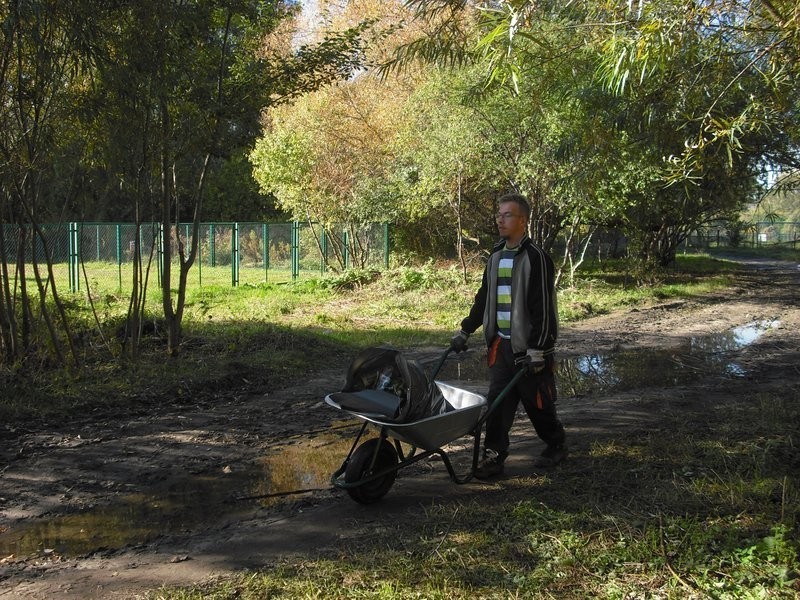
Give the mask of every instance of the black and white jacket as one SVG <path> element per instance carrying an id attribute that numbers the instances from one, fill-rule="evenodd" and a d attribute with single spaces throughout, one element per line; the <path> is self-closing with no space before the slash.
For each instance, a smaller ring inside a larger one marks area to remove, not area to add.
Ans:
<path id="1" fill-rule="evenodd" d="M 515 355 L 522 355 L 530 348 L 542 350 L 546 356 L 553 353 L 558 333 L 558 323 L 554 264 L 549 255 L 526 236 L 521 242 L 514 259 L 512 273 L 511 339 L 512 349 Z M 501 241 L 493 249 L 484 271 L 481 286 L 477 292 L 469 314 L 460 325 L 464 332 L 470 334 L 482 325 L 487 346 L 492 344 L 497 335 L 497 277 L 500 258 L 505 243 Z"/>

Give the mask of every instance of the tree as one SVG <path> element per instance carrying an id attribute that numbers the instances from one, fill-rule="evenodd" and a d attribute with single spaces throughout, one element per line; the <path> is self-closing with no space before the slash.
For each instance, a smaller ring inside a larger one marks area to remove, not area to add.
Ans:
<path id="1" fill-rule="evenodd" d="M 309 95 L 289 105 L 275 108 L 269 112 L 270 123 L 250 155 L 255 177 L 264 193 L 274 193 L 280 206 L 298 220 L 306 220 L 312 226 L 318 224 L 327 232 L 329 240 L 337 240 L 336 230 L 341 227 L 348 228 L 354 241 L 361 226 L 368 223 L 385 221 L 394 210 L 391 206 L 380 201 L 373 192 L 372 183 L 384 177 L 391 161 L 389 142 L 394 134 L 405 90 L 388 86 L 365 74 Z M 367 256 L 350 251 L 348 255 L 358 263 Z M 344 252 L 337 255 L 343 260 Z"/>
<path id="2" fill-rule="evenodd" d="M 747 37 L 737 30 L 740 25 L 747 31 L 752 24 L 740 14 L 718 14 L 714 5 L 698 6 L 687 15 L 678 5 L 668 2 L 646 7 L 624 21 L 624 25 L 598 44 L 600 62 L 598 72 L 607 89 L 624 99 L 626 113 L 617 125 L 649 151 L 639 154 L 652 177 L 645 196 L 636 198 L 626 217 L 626 231 L 641 259 L 664 266 L 674 259 L 676 248 L 692 230 L 712 220 L 736 214 L 758 194 L 759 172 L 771 153 L 780 149 L 786 141 L 774 139 L 762 118 L 764 106 L 763 80 L 754 64 Z"/>
<path id="3" fill-rule="evenodd" d="M 65 362 L 64 345 L 68 348 L 74 364 L 79 364 L 64 306 L 60 299 L 53 272 L 52 249 L 41 225 L 42 220 L 59 214 L 59 207 L 53 200 L 62 199 L 69 179 L 56 168 L 65 156 L 66 146 L 61 143 L 74 119 L 74 107 L 70 101 L 73 87 L 86 72 L 88 54 L 83 23 L 87 15 L 103 8 L 90 0 L 69 6 L 53 1 L 4 2 L 1 13 L 3 37 L 0 59 L 0 238 L 0 345 L 7 363 L 19 360 L 38 343 L 50 348 L 59 362 Z M 30 276 L 35 285 L 39 305 L 34 309 L 32 295 L 26 286 Z M 17 240 L 5 240 L 6 223 L 17 233 Z M 14 248 L 13 257 L 6 253 L 9 246 Z M 26 272 L 29 261 L 33 274 Z"/>
<path id="4" fill-rule="evenodd" d="M 417 237 L 416 244 L 425 239 L 427 251 L 435 250 L 438 238 L 455 249 L 466 278 L 467 261 L 464 239 L 476 241 L 478 232 L 493 213 L 490 195 L 485 184 L 488 170 L 481 167 L 488 154 L 488 145 L 476 121 L 476 113 L 461 101 L 470 87 L 470 74 L 434 70 L 429 79 L 411 95 L 405 105 L 403 123 L 394 142 L 397 166 L 391 176 L 404 217 L 406 238 Z"/>
<path id="5" fill-rule="evenodd" d="M 619 19 L 623 26 L 611 29 L 603 42 L 605 59 L 600 72 L 607 85 L 620 94 L 635 93 L 637 88 L 655 81 L 678 83 L 696 101 L 684 115 L 684 148 L 670 159 L 669 181 L 694 181 L 704 176 L 708 160 L 723 154 L 732 168 L 738 157 L 758 152 L 763 165 L 798 169 L 797 87 L 795 83 L 800 71 L 800 34 L 795 2 L 763 0 L 759 1 L 725 0 L 711 3 L 687 3 L 674 1 L 642 4 L 634 16 L 621 7 L 608 16 Z M 693 60 L 684 60 L 688 53 Z"/>
<path id="6" fill-rule="evenodd" d="M 391 142 L 398 128 L 404 100 L 413 88 L 418 75 L 414 73 L 388 82 L 379 81 L 369 70 L 361 70 L 352 77 L 269 111 L 263 134 L 250 156 L 262 192 L 274 194 L 280 206 L 296 219 L 319 225 L 327 232 L 329 241 L 338 240 L 337 229 L 346 227 L 355 243 L 347 254 L 358 263 L 367 257 L 359 252 L 358 231 L 364 223 L 389 221 L 399 212 L 383 183 L 393 160 Z M 326 22 L 326 29 L 305 32 L 309 37 L 331 35 L 346 28 L 363 27 L 364 37 L 373 44 L 365 47 L 364 65 L 374 63 L 383 53 L 382 45 L 396 30 L 400 2 L 373 2 L 362 0 L 339 5 L 323 2 L 319 8 Z M 340 267 L 344 266 L 344 252 L 338 252 Z"/>
<path id="7" fill-rule="evenodd" d="M 538 30 L 539 48 L 530 49 L 531 61 L 537 65 L 511 87 L 487 80 L 487 73 L 494 68 L 467 47 L 459 49 L 465 55 L 455 63 L 467 62 L 473 66 L 455 69 L 456 76 L 438 76 L 443 80 L 441 97 L 435 101 L 444 115 L 453 114 L 453 120 L 468 123 L 482 150 L 467 177 L 482 182 L 472 212 L 477 208 L 482 220 L 479 231 L 494 235 L 495 227 L 491 217 L 493 200 L 505 191 L 514 190 L 526 194 L 532 202 L 532 238 L 550 250 L 558 234 L 567 231 L 569 247 L 580 253 L 590 238 L 591 227 L 586 231 L 586 211 L 597 204 L 597 177 L 592 177 L 586 167 L 593 161 L 601 162 L 596 150 L 607 151 L 608 140 L 591 127 L 594 112 L 588 110 L 584 98 L 591 95 L 584 89 L 574 94 L 574 88 L 583 86 L 592 76 L 590 61 L 576 50 L 553 54 L 552 48 L 565 49 L 576 43 L 559 24 L 541 23 Z M 437 136 L 431 130 L 437 122 L 423 117 L 428 128 L 420 138 Z M 441 73 L 448 73 L 452 54 L 445 54 Z M 421 140 L 414 144 L 420 147 L 420 161 L 430 152 Z M 387 72 L 392 72 L 401 62 L 396 60 Z M 432 40 L 425 55 L 437 45 Z M 459 78 L 469 84 L 453 85 Z M 474 145 L 468 136 L 463 146 Z M 404 60 L 413 54 L 400 52 Z M 409 112 L 419 111 L 419 107 L 411 106 Z"/>
<path id="8" fill-rule="evenodd" d="M 126 28 L 121 29 L 121 38 L 109 44 L 106 84 L 129 101 L 139 118 L 141 159 L 126 160 L 143 180 L 138 193 L 156 199 L 154 206 L 160 226 L 159 241 L 162 299 L 170 355 L 179 351 L 187 278 L 197 253 L 205 190 L 210 172 L 233 154 L 230 150 L 250 144 L 258 129 L 260 115 L 265 106 L 290 99 L 340 77 L 346 77 L 359 63 L 359 27 L 328 37 L 314 47 L 303 46 L 291 52 L 281 46 L 273 53 L 264 48 L 264 40 L 294 9 L 293 3 L 232 0 L 221 2 L 164 2 L 152 0 L 120 7 Z M 193 222 L 189 240 L 179 236 L 177 224 L 186 220 Z M 111 60 L 114 50 L 125 50 L 127 61 Z M 173 297 L 173 258 L 178 261 L 177 283 Z M 133 93 L 126 93 L 126 81 L 135 83 Z M 115 114 L 125 115 L 124 107 Z"/>
<path id="9" fill-rule="evenodd" d="M 69 323 L 59 301 L 45 235 L 38 224 L 44 219 L 84 213 L 94 217 L 100 205 L 106 215 L 127 215 L 139 225 L 156 219 L 160 224 L 162 306 L 168 330 L 168 352 L 178 352 L 187 278 L 195 258 L 206 187 L 214 169 L 241 154 L 258 133 L 263 107 L 286 101 L 338 79 L 349 77 L 362 63 L 361 25 L 331 34 L 313 45 L 292 47 L 288 38 L 270 35 L 297 10 L 295 2 L 253 0 L 125 1 L 113 3 L 77 0 L 68 3 L 38 0 L 2 4 L 3 41 L 0 53 L 0 156 L 0 225 L 12 223 L 19 235 L 11 267 L 4 239 L 0 281 L 0 344 L 9 361 L 21 356 L 30 343 L 36 312 L 31 306 L 25 267 L 31 256 L 39 299 L 38 313 L 58 359 L 63 360 L 62 344 L 72 345 Z M 136 331 L 144 311 L 144 296 L 149 269 L 141 262 L 135 265 L 129 331 Z M 176 223 L 191 219 L 194 231 L 188 240 L 178 236 Z M 47 275 L 39 271 L 37 249 L 44 248 Z M 177 284 L 173 275 L 173 257 L 178 265 Z M 51 318 L 50 298 L 59 318 Z"/>
<path id="10" fill-rule="evenodd" d="M 781 160 L 791 165 L 796 144 L 793 106 L 797 105 L 788 68 L 780 68 L 774 59 L 797 51 L 788 34 L 795 30 L 786 7 L 760 3 L 699 3 L 691 5 L 687 19 L 684 2 L 643 3 L 542 3 L 522 0 L 498 2 L 477 11 L 478 43 L 456 43 L 454 38 L 419 40 L 400 49 L 389 70 L 417 58 L 449 64 L 485 62 L 485 85 L 506 87 L 523 99 L 521 83 L 564 56 L 576 57 L 579 64 L 593 63 L 591 71 L 580 70 L 580 77 L 567 78 L 572 88 L 557 84 L 549 89 L 563 90 L 565 101 L 585 106 L 578 113 L 599 115 L 596 121 L 614 134 L 599 146 L 626 156 L 632 162 L 612 170 L 606 178 L 578 171 L 572 175 L 593 182 L 600 195 L 583 186 L 583 199 L 605 198 L 610 218 L 624 226 L 640 259 L 664 265 L 674 258 L 674 249 L 689 229 L 709 219 L 737 210 L 753 193 L 760 163 Z M 450 0 L 411 0 L 420 19 L 431 21 L 446 18 L 455 23 L 464 21 L 448 16 L 475 11 L 471 3 Z M 615 200 L 605 193 L 611 190 L 627 195 Z M 543 108 L 558 113 L 556 104 L 544 103 Z M 612 151 L 600 155 L 616 164 Z M 598 168 L 598 161 L 589 161 L 585 167 Z M 622 176 L 623 186 L 612 175 Z M 614 207 L 626 209 L 618 214 Z"/>

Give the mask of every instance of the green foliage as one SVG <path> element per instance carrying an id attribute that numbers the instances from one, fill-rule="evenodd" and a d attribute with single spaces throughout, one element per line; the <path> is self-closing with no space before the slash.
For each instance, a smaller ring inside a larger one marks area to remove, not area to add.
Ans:
<path id="1" fill-rule="evenodd" d="M 785 121 L 793 90 L 787 84 L 788 70 L 774 67 L 787 49 L 787 39 L 776 42 L 780 27 L 768 12 L 752 11 L 738 2 L 723 2 L 712 5 L 698 5 L 689 9 L 681 2 L 663 2 L 656 8 L 651 5 L 625 27 L 616 28 L 610 37 L 600 32 L 603 48 L 600 76 L 609 88 L 633 100 L 642 96 L 653 98 L 653 89 L 666 93 L 659 99 L 675 121 L 684 147 L 673 150 L 664 169 L 667 182 L 699 187 L 723 180 L 714 173 L 724 169 L 739 174 L 744 169 L 756 171 L 761 161 L 771 162 L 788 156 L 784 145 L 790 138 L 776 139 L 773 132 L 782 130 L 791 137 L 796 133 Z"/>
<path id="2" fill-rule="evenodd" d="M 350 269 L 340 274 L 322 280 L 321 284 L 323 287 L 338 290 L 356 290 L 370 283 L 378 278 L 380 273 L 374 270 L 354 269 Z"/>
<path id="3" fill-rule="evenodd" d="M 784 221 L 796 223 L 800 223 L 800 188 L 796 173 L 792 172 L 791 174 L 780 177 L 769 192 L 756 204 L 749 207 L 745 213 L 744 218 L 751 222 L 760 221 Z"/>
<path id="4" fill-rule="evenodd" d="M 296 216 L 304 217 L 308 210 L 309 201 L 308 196 L 311 192 L 311 163 L 310 153 L 313 143 L 304 133 L 293 128 L 283 128 L 278 121 L 273 126 L 273 133 L 260 137 L 250 157 L 253 167 L 253 174 L 262 192 L 276 194 L 283 208 Z"/>
<path id="5" fill-rule="evenodd" d="M 209 178 L 204 205 L 204 219 L 208 221 L 239 221 L 243 219 L 255 221 L 287 221 L 285 213 L 277 205 L 275 197 L 268 193 L 261 193 L 253 175 L 252 166 L 247 157 L 248 151 L 242 148 L 232 152 L 230 158 L 220 163 Z"/>
<path id="6" fill-rule="evenodd" d="M 47 1 L 15 3 L 2 12 L 2 67 L 0 71 L 0 144 L 5 163 L 0 174 L 0 227 L 10 220 L 31 231 L 44 219 L 58 221 L 106 218 L 158 222 L 169 233 L 173 222 L 201 221 L 204 193 L 209 192 L 217 209 L 240 220 L 245 210 L 252 214 L 259 207 L 249 171 L 243 169 L 243 148 L 249 148 L 258 131 L 263 108 L 348 76 L 361 65 L 363 24 L 323 38 L 318 44 L 293 48 L 289 40 L 269 39 L 276 29 L 299 9 L 297 3 L 248 0 L 233 2 L 124 1 L 111 3 L 83 0 L 66 4 Z M 171 255 L 177 254 L 178 241 L 163 244 L 163 309 L 168 326 L 170 353 L 178 350 L 184 296 L 183 277 L 173 277 Z M 9 324 L 0 340 L 2 356 L 21 355 L 31 347 L 27 340 L 11 340 L 11 332 L 24 331 L 13 323 L 17 308 L 0 303 L 1 321 Z M 57 360 L 65 360 L 57 338 L 72 339 L 52 285 L 57 315 L 51 346 Z M 27 291 L 12 289 L 17 278 L 0 278 L 4 297 L 28 302 Z M 180 253 L 180 268 L 185 276 L 196 256 L 192 246 Z M 132 291 L 132 311 L 141 317 L 140 288 Z M 234 187 L 238 198 L 220 198 L 228 186 Z M 4 264 L 15 252 L 3 254 L 4 272 L 14 272 Z M 231 201 L 236 200 L 237 215 L 231 214 Z M 178 282 L 175 297 L 171 289 L 174 280 Z"/>
<path id="7" fill-rule="evenodd" d="M 493 111 L 483 98 L 469 103 L 494 126 L 491 131 L 496 147 L 489 160 L 500 175 L 532 198 L 536 209 L 534 238 L 548 248 L 554 233 L 566 228 L 571 240 L 580 228 L 619 227 L 627 234 L 631 256 L 645 271 L 670 264 L 680 243 L 690 231 L 709 220 L 734 214 L 759 191 L 758 176 L 766 160 L 794 164 L 790 138 L 798 132 L 790 123 L 795 91 L 788 85 L 792 68 L 777 67 L 777 57 L 797 53 L 791 37 L 796 28 L 779 7 L 760 14 L 732 1 L 688 8 L 681 2 L 625 4 L 546 4 L 524 1 L 496 5 L 476 13 L 478 42 L 460 46 L 460 56 L 483 72 L 486 87 L 511 90 L 505 111 Z M 445 0 L 415 0 L 409 4 L 431 23 L 443 19 L 442 34 L 461 21 L 452 13 L 469 14 L 470 6 Z M 448 60 L 447 44 L 441 39 L 440 56 L 435 42 L 424 45 L 428 52 L 417 53 L 414 41 L 398 53 L 402 61 L 416 54 L 435 63 Z M 528 140 L 530 150 L 502 142 L 505 134 L 508 140 Z M 514 114 L 516 129 L 497 117 Z M 501 165 L 497 157 L 513 157 L 513 164 Z M 777 140 L 774 131 L 784 131 L 787 136 Z M 776 87 L 763 86 L 764 78 Z"/>
<path id="8" fill-rule="evenodd" d="M 453 265 L 445 269 L 430 260 L 420 267 L 404 267 L 385 273 L 384 278 L 394 287 L 399 291 L 403 292 L 417 290 L 429 290 L 446 291 L 463 285 L 463 274 Z"/>

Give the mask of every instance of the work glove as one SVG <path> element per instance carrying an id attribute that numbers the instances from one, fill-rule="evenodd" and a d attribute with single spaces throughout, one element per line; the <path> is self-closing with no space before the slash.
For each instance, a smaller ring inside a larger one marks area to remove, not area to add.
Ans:
<path id="1" fill-rule="evenodd" d="M 450 345 L 450 349 L 458 353 L 465 351 L 467 348 L 467 343 L 469 335 L 462 330 L 457 333 L 452 337 Z"/>
<path id="2" fill-rule="evenodd" d="M 526 367 L 534 374 L 541 372 L 545 366 L 545 360 L 542 350 L 534 349 L 528 349 L 526 353 L 515 358 L 515 366 L 522 368 L 522 367 Z"/>

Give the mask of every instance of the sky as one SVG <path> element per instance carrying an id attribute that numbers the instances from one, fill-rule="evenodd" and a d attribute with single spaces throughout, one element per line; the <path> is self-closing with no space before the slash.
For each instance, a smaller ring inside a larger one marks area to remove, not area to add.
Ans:
<path id="1" fill-rule="evenodd" d="M 317 17 L 318 9 L 318 0 L 301 0 L 300 3 L 302 7 L 302 23 L 295 37 L 295 44 L 300 45 L 310 42 L 309 36 L 311 31 L 313 31 Z"/>

